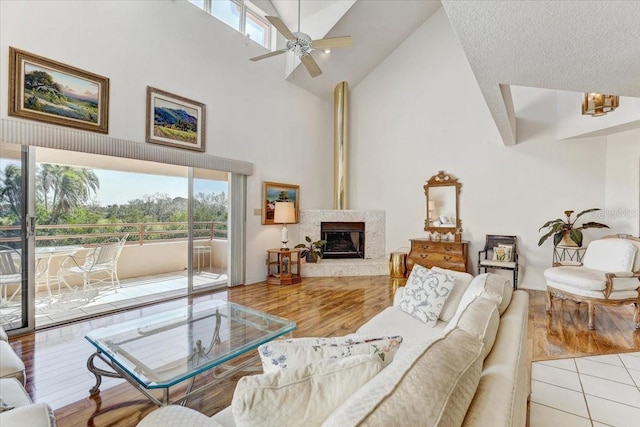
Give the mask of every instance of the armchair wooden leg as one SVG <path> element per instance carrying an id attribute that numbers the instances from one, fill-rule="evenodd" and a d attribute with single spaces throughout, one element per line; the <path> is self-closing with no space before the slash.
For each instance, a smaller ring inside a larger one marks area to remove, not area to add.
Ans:
<path id="1" fill-rule="evenodd" d="M 551 310 L 552 299 L 552 295 L 551 291 L 547 290 L 546 295 L 546 302 L 545 307 L 546 305 L 546 311 L 549 313 Z"/>
<path id="2" fill-rule="evenodd" d="M 592 330 L 595 329 L 594 322 L 595 310 L 595 306 L 591 301 L 587 301 L 588 307 L 588 329 Z"/>

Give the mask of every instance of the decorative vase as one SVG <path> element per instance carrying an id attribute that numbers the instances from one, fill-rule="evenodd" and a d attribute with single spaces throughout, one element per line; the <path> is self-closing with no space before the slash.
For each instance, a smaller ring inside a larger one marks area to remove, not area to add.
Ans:
<path id="1" fill-rule="evenodd" d="M 561 246 L 572 247 L 578 247 L 577 243 L 573 241 L 570 237 L 570 232 L 565 232 L 562 239 L 560 243 Z"/>

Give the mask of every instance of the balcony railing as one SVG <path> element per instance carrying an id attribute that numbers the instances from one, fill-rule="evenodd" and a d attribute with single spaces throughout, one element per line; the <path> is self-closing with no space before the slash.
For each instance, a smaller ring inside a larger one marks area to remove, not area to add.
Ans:
<path id="1" fill-rule="evenodd" d="M 129 233 L 128 242 L 136 242 L 141 245 L 147 243 L 186 239 L 188 234 L 188 222 L 155 222 L 153 223 L 125 223 L 103 224 L 76 224 L 36 225 L 36 241 L 41 242 L 38 246 L 55 246 L 75 244 L 89 244 L 102 242 L 106 239 L 121 236 L 125 233 Z M 192 230 L 194 239 L 202 240 L 227 239 L 227 222 L 211 221 L 195 221 Z M 0 226 L 0 243 L 17 242 L 21 241 L 21 228 L 18 224 L 10 226 Z"/>

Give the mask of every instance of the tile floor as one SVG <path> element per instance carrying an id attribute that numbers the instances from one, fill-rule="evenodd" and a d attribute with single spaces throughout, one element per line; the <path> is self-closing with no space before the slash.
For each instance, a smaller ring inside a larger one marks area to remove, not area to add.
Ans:
<path id="1" fill-rule="evenodd" d="M 631 426 L 635 427 L 640 425 L 640 352 L 534 362 L 532 364 L 532 390 L 530 412 L 530 427 L 546 427 L 550 426 L 577 427 L 585 426 L 589 427 L 612 426 L 620 427 Z"/>

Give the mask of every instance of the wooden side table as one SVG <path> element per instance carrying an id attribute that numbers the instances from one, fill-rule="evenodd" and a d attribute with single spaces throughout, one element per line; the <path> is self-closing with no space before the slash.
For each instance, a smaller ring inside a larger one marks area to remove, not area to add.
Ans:
<path id="1" fill-rule="evenodd" d="M 300 255 L 301 249 L 290 249 L 286 250 L 280 249 L 268 249 L 266 262 L 267 268 L 267 284 L 288 285 L 301 283 L 301 260 Z"/>

